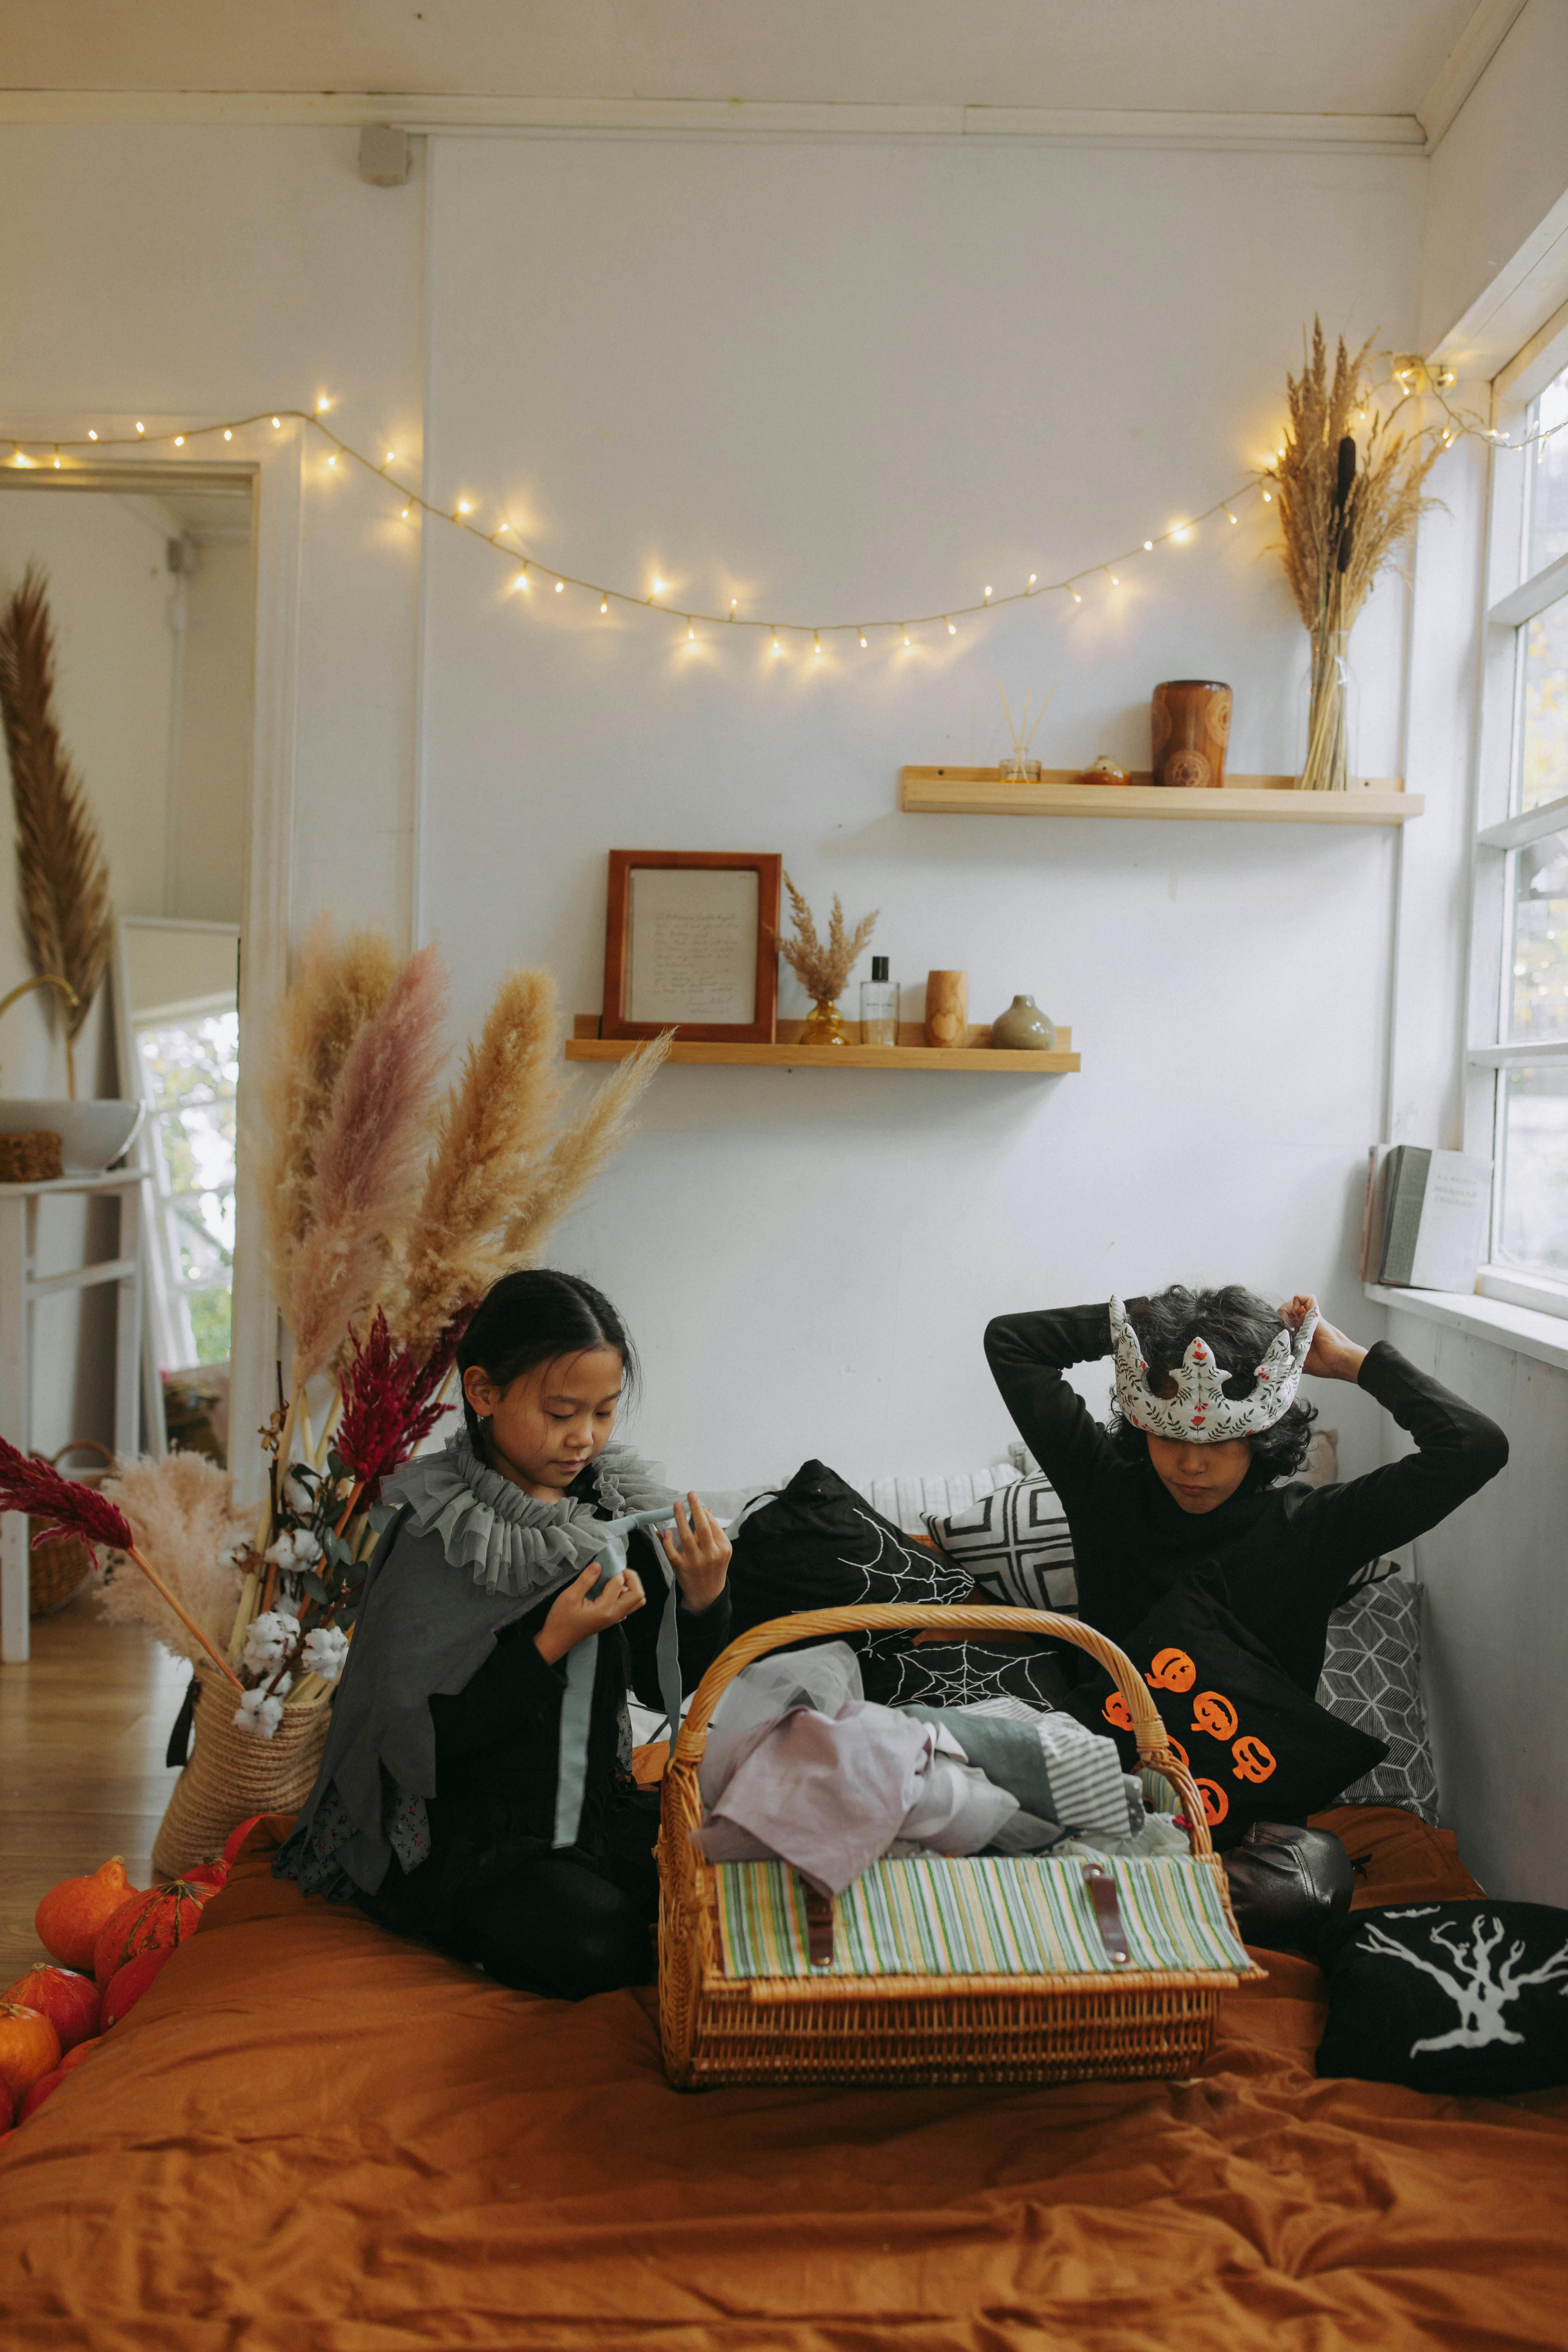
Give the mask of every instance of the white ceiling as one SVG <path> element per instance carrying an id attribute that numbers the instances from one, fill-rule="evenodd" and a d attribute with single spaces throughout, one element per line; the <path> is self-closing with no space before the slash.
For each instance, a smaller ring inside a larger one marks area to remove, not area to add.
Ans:
<path id="1" fill-rule="evenodd" d="M 749 101 L 752 103 L 1413 117 L 1474 50 L 1482 68 L 1523 3 L 1517 0 L 4 0 L 5 41 L 0 73 L 6 92 L 391 93 L 544 100 Z"/>

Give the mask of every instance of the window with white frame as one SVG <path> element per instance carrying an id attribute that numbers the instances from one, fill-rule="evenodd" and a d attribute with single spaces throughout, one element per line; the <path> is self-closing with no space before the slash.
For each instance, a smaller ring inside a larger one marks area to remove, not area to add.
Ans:
<path id="1" fill-rule="evenodd" d="M 1500 377 L 1496 425 L 1525 447 L 1494 452 L 1476 891 L 1476 932 L 1466 1131 L 1490 1131 L 1494 1170 L 1491 1238 L 1482 1292 L 1568 1316 L 1568 366 L 1561 333 L 1541 352 L 1528 352 Z"/>
<path id="2" fill-rule="evenodd" d="M 238 1070 L 238 1013 L 230 1004 L 138 1021 L 135 1030 L 148 1105 L 156 1204 L 153 1240 L 158 1261 L 154 1272 L 168 1328 L 163 1348 L 182 1369 L 229 1360 L 235 1213 L 236 1097 Z"/>

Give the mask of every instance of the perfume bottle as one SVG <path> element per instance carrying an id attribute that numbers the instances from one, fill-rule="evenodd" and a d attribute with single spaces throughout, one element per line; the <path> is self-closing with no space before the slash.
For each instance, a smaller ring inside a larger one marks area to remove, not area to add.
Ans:
<path id="1" fill-rule="evenodd" d="M 889 957 L 873 956 L 871 981 L 860 983 L 860 1043 L 868 1045 L 898 1045 L 900 987 L 889 980 Z"/>

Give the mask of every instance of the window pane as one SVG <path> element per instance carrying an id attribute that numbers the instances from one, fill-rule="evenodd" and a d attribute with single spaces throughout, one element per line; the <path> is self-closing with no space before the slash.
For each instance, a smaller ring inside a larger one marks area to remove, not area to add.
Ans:
<path id="1" fill-rule="evenodd" d="M 227 1355 L 235 1213 L 236 1088 L 237 1077 L 238 1013 L 227 1011 L 140 1028 L 138 1042 L 153 1095 L 159 1154 L 160 1210 L 167 1244 L 164 1260 L 176 1282 L 198 1286 L 186 1299 L 200 1363 L 221 1361 Z"/>
<path id="2" fill-rule="evenodd" d="M 1514 862 L 1514 885 L 1510 1036 L 1515 1040 L 1568 1035 L 1568 831 L 1550 835 L 1516 852 Z"/>
<path id="3" fill-rule="evenodd" d="M 1568 1270 L 1568 1067 L 1548 1065 L 1536 1067 L 1510 1067 L 1500 1074 L 1502 1085 L 1502 1178 L 1498 1258 L 1508 1265 L 1548 1274 L 1561 1280 Z"/>
<path id="4" fill-rule="evenodd" d="M 1526 625 L 1524 631 L 1524 667 L 1522 685 L 1521 807 L 1527 810 L 1568 794 L 1568 598 L 1562 599 Z"/>
<path id="5" fill-rule="evenodd" d="M 1528 453 L 1527 525 L 1524 576 L 1529 577 L 1568 551 L 1568 431 L 1556 431 L 1551 438 L 1537 442 Z M 1545 389 L 1528 412 L 1528 431 L 1546 432 L 1568 423 L 1568 373 L 1566 369 Z"/>

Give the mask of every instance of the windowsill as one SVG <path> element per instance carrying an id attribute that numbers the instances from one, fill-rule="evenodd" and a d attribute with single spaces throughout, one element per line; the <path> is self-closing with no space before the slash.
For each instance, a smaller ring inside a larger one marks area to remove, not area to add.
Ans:
<path id="1" fill-rule="evenodd" d="M 1568 1319 L 1508 1302 L 1480 1296 L 1387 1286 L 1365 1282 L 1363 1292 L 1369 1300 L 1397 1312 L 1404 1312 L 1526 1356 L 1568 1371 Z"/>

